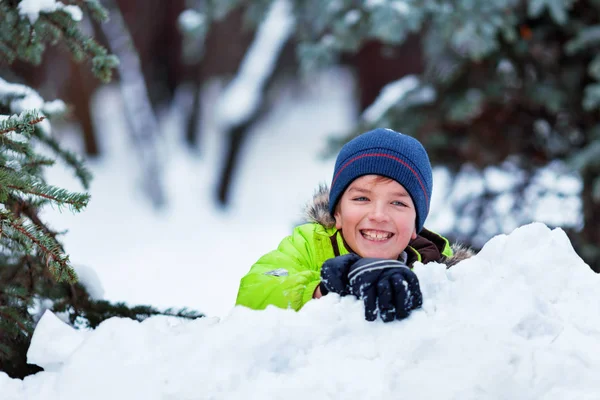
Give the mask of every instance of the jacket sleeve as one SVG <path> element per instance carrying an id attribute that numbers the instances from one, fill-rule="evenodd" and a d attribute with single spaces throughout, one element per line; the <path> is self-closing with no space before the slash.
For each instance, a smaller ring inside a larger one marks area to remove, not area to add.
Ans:
<path id="1" fill-rule="evenodd" d="M 294 229 L 292 234 L 282 240 L 277 249 L 261 257 L 251 268 L 249 272 L 241 280 L 236 302 L 236 305 L 241 305 L 258 310 L 263 309 L 270 305 L 274 305 L 281 308 L 291 308 L 297 311 L 312 298 L 313 293 L 320 281 L 320 265 L 316 265 L 314 253 L 314 244 L 311 238 L 310 226 L 304 225 Z"/>

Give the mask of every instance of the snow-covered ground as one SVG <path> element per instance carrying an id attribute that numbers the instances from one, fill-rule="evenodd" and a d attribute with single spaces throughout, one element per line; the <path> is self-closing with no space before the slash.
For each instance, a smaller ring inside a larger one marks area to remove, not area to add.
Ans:
<path id="1" fill-rule="evenodd" d="M 47 311 L 37 328 L 28 355 L 30 360 L 47 370 L 22 380 L 12 380 L 0 373 L 0 391 L 4 400 L 41 399 L 53 400 L 91 399 L 372 399 L 391 398 L 444 399 L 597 399 L 600 392 L 600 297 L 596 296 L 600 278 L 576 255 L 564 231 L 536 223 L 490 240 L 480 254 L 447 270 L 444 265 L 433 263 L 415 266 L 424 296 L 423 308 L 413 312 L 408 319 L 387 324 L 365 322 L 361 303 L 349 297 L 341 298 L 334 294 L 310 302 L 299 312 L 269 308 L 263 312 L 236 307 L 225 315 L 184 322 L 158 316 L 142 323 L 116 318 L 105 321 L 94 331 L 76 331 Z"/>

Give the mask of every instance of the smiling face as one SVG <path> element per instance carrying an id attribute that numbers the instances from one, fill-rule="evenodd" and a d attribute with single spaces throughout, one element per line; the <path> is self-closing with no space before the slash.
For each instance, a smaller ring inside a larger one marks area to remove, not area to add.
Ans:
<path id="1" fill-rule="evenodd" d="M 334 215 L 337 229 L 341 230 L 346 243 L 361 257 L 371 257 L 389 259 L 397 259 L 407 246 L 411 239 L 416 238 L 416 211 L 412 199 L 402 185 L 391 179 L 376 175 L 365 175 L 354 180 L 345 191 L 339 201 Z"/>

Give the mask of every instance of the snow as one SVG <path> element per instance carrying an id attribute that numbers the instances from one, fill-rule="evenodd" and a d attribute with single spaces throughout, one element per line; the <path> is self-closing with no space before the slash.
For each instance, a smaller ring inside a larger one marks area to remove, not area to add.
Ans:
<path id="1" fill-rule="evenodd" d="M 204 15 L 194 10 L 190 9 L 185 9 L 180 15 L 178 19 L 179 25 L 184 32 L 192 32 L 202 27 L 206 23 L 206 19 Z"/>
<path id="2" fill-rule="evenodd" d="M 390 108 L 400 101 L 408 91 L 416 89 L 419 85 L 419 79 L 413 75 L 409 75 L 390 83 L 386 84 L 379 95 L 375 100 L 363 113 L 363 119 L 368 122 L 372 123 L 376 123 L 383 115 Z"/>
<path id="3" fill-rule="evenodd" d="M 361 12 L 360 11 L 356 9 L 352 9 L 347 12 L 344 17 L 345 23 L 348 25 L 353 25 L 360 21 L 361 16 Z"/>
<path id="4" fill-rule="evenodd" d="M 372 9 L 378 7 L 384 6 L 389 7 L 396 12 L 401 15 L 406 15 L 410 10 L 410 5 L 404 0 L 368 0 L 365 2 L 365 6 Z"/>
<path id="5" fill-rule="evenodd" d="M 71 19 L 77 22 L 82 20 L 82 11 L 78 6 L 72 5 L 66 5 L 59 1 L 51 0 L 21 0 L 18 6 L 20 15 L 28 18 L 31 24 L 35 23 L 39 17 L 39 13 L 51 13 L 60 10 L 65 12 L 70 15 Z"/>
<path id="6" fill-rule="evenodd" d="M 411 9 L 409 5 L 406 1 L 402 0 L 398 0 L 400 1 L 392 1 L 391 3 L 392 9 L 394 9 L 398 14 L 403 15 L 407 15 Z"/>
<path id="7" fill-rule="evenodd" d="M 99 277 L 96 271 L 92 268 L 86 265 L 72 265 L 77 275 L 78 282 L 85 287 L 89 294 L 92 299 L 101 300 L 103 299 L 105 294 L 103 286 Z"/>
<path id="8" fill-rule="evenodd" d="M 36 364 L 43 367 L 46 372 L 51 372 L 60 369 L 64 363 L 81 344 L 84 340 L 88 332 L 73 329 L 50 311 L 47 310 L 39 321 L 34 335 L 32 339 L 28 356 L 28 362 Z M 52 345 L 47 344 L 52 343 Z"/>
<path id="9" fill-rule="evenodd" d="M 27 358 L 48 369 L 22 381 L 12 380 L 0 373 L 0 391 L 7 400 L 33 398 L 40 393 L 46 400 L 92 399 L 214 399 L 281 398 L 292 399 L 319 398 L 396 398 L 399 392 L 405 398 L 530 399 L 593 399 L 600 389 L 597 372 L 600 367 L 600 298 L 596 295 L 600 278 L 577 256 L 564 232 L 535 222 L 490 240 L 478 255 L 447 270 L 443 264 L 416 265 L 415 271 L 420 281 L 424 298 L 423 308 L 413 312 L 408 319 L 387 324 L 364 322 L 362 304 L 351 297 L 341 298 L 334 294 L 310 302 L 299 312 L 270 308 L 259 312 L 236 306 L 225 316 L 185 322 L 165 317 L 153 317 L 141 323 L 115 318 L 105 321 L 95 331 L 77 332 L 47 311 L 36 330 Z"/>
<path id="10" fill-rule="evenodd" d="M 7 102 L 13 115 L 20 114 L 29 111 L 35 110 L 47 112 L 50 114 L 57 112 L 64 111 L 64 103 L 61 101 L 55 101 L 45 102 L 37 92 L 28 86 L 8 82 L 0 77 L 0 102 L 6 103 Z M 47 133 L 51 133 L 51 125 L 46 119 L 37 124 Z M 63 108 L 61 111 L 61 103 Z"/>
<path id="11" fill-rule="evenodd" d="M 11 112 L 16 113 L 20 113 L 24 111 L 35 109 L 41 109 L 44 105 L 44 101 L 36 91 L 24 85 L 18 84 L 10 83 L 1 78 L 0 79 L 0 100 L 3 100 L 13 96 L 18 97 L 10 101 Z"/>
<path id="12" fill-rule="evenodd" d="M 42 111 L 47 115 L 58 115 L 63 114 L 67 111 L 67 107 L 65 103 L 61 100 L 53 100 L 55 101 L 50 101 L 45 103 L 42 107 Z"/>
<path id="13" fill-rule="evenodd" d="M 275 64 L 280 53 L 291 34 L 293 30 L 295 21 L 291 11 L 291 5 L 288 0 L 275 0 L 271 6 L 264 20 L 258 28 L 255 39 L 250 46 L 242 62 L 238 73 L 229 85 L 220 102 L 218 111 L 223 127 L 237 126 L 247 120 L 257 109 L 260 103 L 261 93 L 266 82 L 275 69 Z"/>

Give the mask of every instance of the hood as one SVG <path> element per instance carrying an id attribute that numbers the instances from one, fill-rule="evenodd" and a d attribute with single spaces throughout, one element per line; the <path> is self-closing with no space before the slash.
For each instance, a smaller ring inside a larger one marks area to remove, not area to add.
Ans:
<path id="1" fill-rule="evenodd" d="M 335 219 L 329 213 L 329 187 L 325 184 L 321 184 L 314 193 L 312 201 L 308 203 L 305 209 L 305 218 L 307 222 L 317 223 L 327 228 L 331 228 L 335 226 Z M 450 245 L 453 252 L 453 256 L 441 261 L 446 264 L 448 268 L 476 254 L 474 251 L 468 247 L 457 243 L 454 243 Z"/>
<path id="2" fill-rule="evenodd" d="M 308 222 L 320 224 L 326 228 L 331 228 L 335 226 L 335 219 L 329 213 L 329 187 L 325 184 L 320 184 L 313 196 L 312 201 L 308 203 L 305 209 L 305 218 Z"/>

